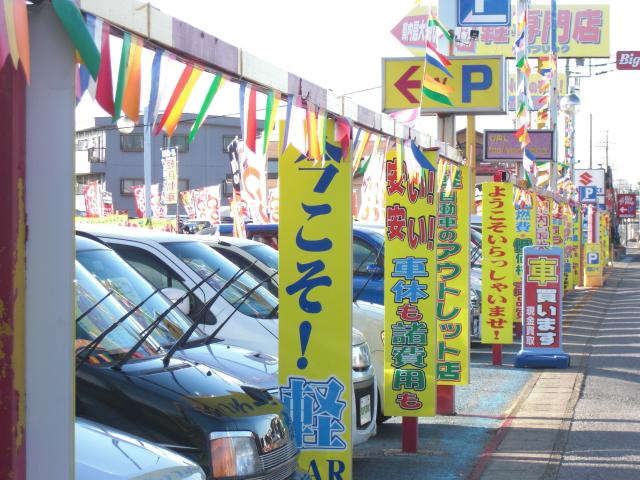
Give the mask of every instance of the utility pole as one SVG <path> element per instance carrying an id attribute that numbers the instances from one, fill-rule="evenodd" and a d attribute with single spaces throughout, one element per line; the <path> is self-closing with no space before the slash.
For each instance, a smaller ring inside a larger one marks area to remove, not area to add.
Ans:
<path id="1" fill-rule="evenodd" d="M 589 169 L 593 168 L 593 113 L 590 113 L 589 116 Z"/>

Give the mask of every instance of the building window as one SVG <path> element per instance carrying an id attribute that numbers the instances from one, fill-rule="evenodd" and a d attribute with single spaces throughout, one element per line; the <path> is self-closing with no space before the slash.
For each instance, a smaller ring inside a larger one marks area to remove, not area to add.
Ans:
<path id="1" fill-rule="evenodd" d="M 104 185 L 105 181 L 105 175 L 102 173 L 91 173 L 89 174 L 84 174 L 76 175 L 76 194 L 80 195 L 83 194 L 84 189 L 85 185 L 91 182 L 96 182 L 100 183 Z"/>
<path id="2" fill-rule="evenodd" d="M 120 150 L 124 152 L 142 152 L 144 148 L 144 139 L 143 134 L 137 133 L 127 134 L 128 135 L 122 134 L 120 136 Z"/>
<path id="3" fill-rule="evenodd" d="M 176 134 L 170 138 L 166 135 L 164 135 L 163 140 L 163 148 L 172 147 L 177 147 L 177 151 L 180 153 L 189 153 L 188 135 Z"/>
<path id="4" fill-rule="evenodd" d="M 184 191 L 189 190 L 189 179 L 179 179 L 178 185 L 179 189 L 179 191 Z"/>
<path id="5" fill-rule="evenodd" d="M 235 138 L 238 138 L 234 135 L 223 135 L 222 140 L 223 151 L 224 153 L 228 153 L 228 148 Z"/>
<path id="6" fill-rule="evenodd" d="M 277 179 L 278 177 L 278 159 L 276 158 L 269 158 L 267 162 L 267 178 L 270 179 Z"/>
<path id="7" fill-rule="evenodd" d="M 133 187 L 139 185 L 144 185 L 144 178 L 120 178 L 120 194 L 124 196 L 133 196 Z M 189 190 L 189 179 L 179 179 L 179 191 L 184 191 Z"/>
<path id="8" fill-rule="evenodd" d="M 133 187 L 139 185 L 144 185 L 144 178 L 120 178 L 120 194 L 124 196 L 133 196 Z"/>

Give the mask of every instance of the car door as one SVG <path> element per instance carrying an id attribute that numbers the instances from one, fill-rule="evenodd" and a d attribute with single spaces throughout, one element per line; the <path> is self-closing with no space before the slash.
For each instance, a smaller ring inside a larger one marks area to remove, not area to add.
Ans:
<path id="1" fill-rule="evenodd" d="M 186 292 L 191 288 L 187 287 L 193 282 L 191 282 L 169 267 L 163 262 L 156 258 L 154 254 L 142 248 L 136 246 L 112 243 L 110 246 L 117 253 L 139 273 L 151 283 L 156 288 L 163 289 L 168 287 L 175 288 Z M 211 324 L 215 320 L 213 315 L 208 309 L 203 313 L 201 312 L 203 293 L 198 291 L 197 294 L 190 295 L 190 310 L 189 315 L 193 320 Z M 206 315 L 203 320 L 202 314 Z"/>

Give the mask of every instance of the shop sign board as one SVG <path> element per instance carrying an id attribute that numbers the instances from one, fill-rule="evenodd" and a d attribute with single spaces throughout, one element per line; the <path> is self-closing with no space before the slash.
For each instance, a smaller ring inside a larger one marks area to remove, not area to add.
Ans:
<path id="1" fill-rule="evenodd" d="M 484 151 L 485 161 L 489 162 L 522 161 L 523 155 L 523 150 L 520 143 L 515 134 L 517 130 L 485 130 L 484 137 Z M 526 147 L 536 156 L 537 160 L 545 161 L 551 161 L 553 158 L 554 147 L 553 132 L 550 130 L 529 130 L 529 135 L 531 143 Z"/>
<path id="2" fill-rule="evenodd" d="M 558 56 L 562 58 L 610 58 L 610 6 L 606 4 L 560 4 L 557 8 L 557 24 Z M 456 29 L 456 35 L 459 40 L 454 45 L 454 55 L 499 55 L 514 58 L 512 47 L 516 39 L 516 29 L 518 22 L 516 16 L 516 8 L 512 5 L 512 20 L 510 26 L 464 26 Z M 422 5 L 415 7 L 391 30 L 391 34 L 415 56 L 420 57 L 424 55 L 429 9 L 438 14 L 435 6 Z M 533 5 L 529 6 L 528 21 L 529 35 L 528 56 L 533 57 L 551 54 L 551 5 Z M 477 40 L 471 39 L 471 29 L 480 31 Z M 455 27 L 448 24 L 449 29 Z"/>
<path id="3" fill-rule="evenodd" d="M 501 114 L 506 112 L 506 66 L 504 56 L 464 56 L 462 57 L 450 57 L 451 64 L 448 68 L 453 78 L 445 77 L 440 70 L 430 64 L 426 64 L 426 72 L 438 81 L 454 89 L 449 96 L 452 106 L 443 104 L 422 95 L 422 78 L 425 70 L 425 63 L 423 57 L 382 58 L 383 111 L 387 112 L 422 107 L 421 114 L 451 113 L 462 114 Z"/>
<path id="4" fill-rule="evenodd" d="M 560 368 L 565 368 L 569 366 L 569 357 L 562 349 L 562 313 L 563 279 L 562 269 L 563 261 L 563 252 L 561 247 L 548 247 L 533 246 L 524 248 L 524 259 L 523 288 L 524 294 L 522 322 L 522 343 L 520 352 L 516 356 L 515 367 L 530 367 L 553 366 Z"/>

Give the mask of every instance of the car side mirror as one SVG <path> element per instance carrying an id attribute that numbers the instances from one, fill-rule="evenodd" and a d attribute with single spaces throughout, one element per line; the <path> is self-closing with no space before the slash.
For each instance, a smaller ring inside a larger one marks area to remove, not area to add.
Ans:
<path id="1" fill-rule="evenodd" d="M 384 273 L 384 271 L 382 267 L 376 264 L 371 264 L 367 265 L 366 270 L 368 274 L 375 278 L 381 277 Z"/>
<path id="2" fill-rule="evenodd" d="M 172 287 L 168 287 L 161 290 L 162 293 L 173 303 L 174 303 L 184 295 L 185 291 Z M 188 296 L 187 298 L 183 299 L 178 306 L 178 309 L 184 313 L 185 315 L 189 315 L 190 311 L 190 304 Z"/>

